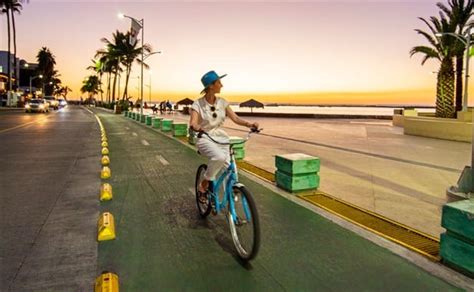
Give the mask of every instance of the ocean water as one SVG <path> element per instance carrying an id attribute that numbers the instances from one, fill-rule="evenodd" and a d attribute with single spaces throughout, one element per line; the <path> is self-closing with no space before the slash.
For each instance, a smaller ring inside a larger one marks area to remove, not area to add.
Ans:
<path id="1" fill-rule="evenodd" d="M 391 116 L 393 115 L 395 109 L 401 109 L 401 107 L 368 107 L 346 106 L 342 107 L 334 106 L 267 106 L 264 108 L 254 108 L 253 113 L 279 113 L 306 114 L 349 115 L 358 115 Z M 234 112 L 251 112 L 251 109 L 243 107 L 241 108 L 237 105 L 230 105 Z M 433 113 L 435 112 L 435 108 L 415 108 L 418 112 Z"/>

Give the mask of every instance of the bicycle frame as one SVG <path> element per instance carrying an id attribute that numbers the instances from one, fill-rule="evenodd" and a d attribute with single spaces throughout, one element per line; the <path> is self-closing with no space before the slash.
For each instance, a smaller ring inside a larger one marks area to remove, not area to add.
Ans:
<path id="1" fill-rule="evenodd" d="M 211 181 L 212 186 L 212 190 L 211 196 L 214 201 L 215 205 L 215 209 L 218 214 L 227 204 L 229 204 L 229 211 L 235 223 L 237 218 L 235 210 L 234 200 L 232 198 L 233 187 L 238 184 L 238 175 L 237 168 L 234 156 L 234 152 L 231 144 L 230 149 L 230 164 L 228 168 L 222 173 L 216 181 Z M 250 222 L 250 214 L 244 197 L 243 199 L 244 211 L 247 218 Z M 223 201 L 219 201 L 219 190 L 224 183 L 225 185 L 224 194 L 222 200 Z"/>

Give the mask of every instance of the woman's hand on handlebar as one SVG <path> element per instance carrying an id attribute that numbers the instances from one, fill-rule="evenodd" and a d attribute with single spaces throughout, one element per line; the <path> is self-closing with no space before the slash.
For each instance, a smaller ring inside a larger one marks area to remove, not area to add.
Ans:
<path id="1" fill-rule="evenodd" d="M 252 123 L 248 123 L 248 127 L 252 130 L 257 130 L 259 129 L 259 125 L 258 122 L 254 122 Z"/>

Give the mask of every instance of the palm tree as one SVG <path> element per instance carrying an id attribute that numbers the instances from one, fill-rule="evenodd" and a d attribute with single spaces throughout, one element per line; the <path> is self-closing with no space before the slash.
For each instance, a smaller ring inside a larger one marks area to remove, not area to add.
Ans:
<path id="1" fill-rule="evenodd" d="M 96 60 L 91 60 L 93 64 L 87 67 L 87 70 L 91 70 L 95 72 L 98 75 L 100 83 L 99 83 L 101 87 L 102 82 L 102 78 L 104 71 L 104 67 L 106 59 L 107 58 L 103 57 Z M 103 92 L 101 88 L 99 88 L 101 95 L 101 102 L 103 102 Z"/>
<path id="2" fill-rule="evenodd" d="M 131 72 L 132 65 L 135 60 L 139 64 L 141 64 L 142 47 L 137 47 L 137 42 L 131 46 L 129 42 L 121 43 L 120 49 L 123 54 L 122 59 L 122 63 L 126 69 L 126 74 L 125 87 L 122 99 L 123 101 L 128 95 L 128 85 Z M 144 44 L 143 47 L 144 53 L 150 54 L 153 48 L 148 44 Z M 143 65 L 147 70 L 150 67 L 144 62 Z M 125 34 L 128 40 L 130 36 L 130 33 Z"/>
<path id="3" fill-rule="evenodd" d="M 65 100 L 66 99 L 67 101 L 67 94 L 73 91 L 66 85 L 62 86 L 60 86 L 55 90 L 54 94 L 57 95 L 63 96 Z"/>
<path id="4" fill-rule="evenodd" d="M 117 77 L 118 73 L 122 71 L 120 64 L 121 64 L 121 58 L 123 54 L 120 49 L 120 45 L 127 41 L 126 35 L 118 30 L 113 34 L 113 40 L 111 41 L 105 38 L 102 38 L 101 41 L 105 43 L 107 48 L 105 49 L 98 50 L 95 57 L 106 58 L 108 66 L 110 66 L 111 72 L 114 76 L 113 84 L 112 89 L 112 102 L 116 101 L 115 100 L 115 90 L 117 81 Z"/>
<path id="5" fill-rule="evenodd" d="M 11 4 L 10 6 L 11 1 L 9 0 L 2 0 L 1 5 L 2 9 L 1 10 L 1 14 L 6 13 L 7 17 L 7 42 L 8 46 L 7 55 L 7 74 L 8 78 L 7 85 L 6 84 L 7 92 L 11 90 L 11 60 L 10 54 L 11 50 L 11 34 L 10 17 L 10 13 L 9 13 Z"/>
<path id="6" fill-rule="evenodd" d="M 20 1 L 16 0 L 11 0 L 12 3 L 11 6 L 10 12 L 11 14 L 13 38 L 14 56 L 13 60 L 14 60 L 13 72 L 15 72 L 16 82 L 15 90 L 18 86 L 19 82 L 19 76 L 17 76 L 16 72 L 18 72 L 17 64 L 16 60 L 17 52 L 16 33 L 16 30 L 15 13 L 21 14 L 19 13 L 22 8 Z"/>
<path id="7" fill-rule="evenodd" d="M 442 3 L 437 3 L 437 5 L 443 13 L 444 12 L 449 19 L 451 24 L 455 26 L 455 30 L 454 32 L 460 35 L 465 35 L 467 29 L 470 29 L 468 25 L 474 5 L 474 0 L 467 0 L 467 2 L 463 0 L 449 0 L 448 3 L 449 8 Z M 457 112 L 462 110 L 463 81 L 462 80 L 463 66 L 464 54 L 466 47 L 460 40 L 456 40 L 456 47 L 455 51 L 456 61 L 456 81 L 455 104 L 455 111 Z"/>
<path id="8" fill-rule="evenodd" d="M 99 91 L 100 82 L 97 76 L 95 75 L 89 75 L 83 82 L 83 84 L 80 90 L 83 93 L 88 93 L 88 97 L 89 101 L 93 98 L 93 96 L 97 94 Z"/>
<path id="9" fill-rule="evenodd" d="M 6 13 L 7 17 L 7 40 L 8 45 L 7 58 L 7 69 L 8 79 L 7 90 L 11 90 L 11 75 L 12 71 L 11 64 L 12 63 L 11 56 L 11 39 L 12 25 L 13 27 L 13 33 L 14 55 L 14 61 L 15 65 L 13 69 L 15 69 L 16 65 L 16 31 L 15 20 L 14 16 L 15 12 L 19 13 L 22 8 L 21 3 L 28 2 L 24 0 L 0 0 L 0 14 Z"/>
<path id="10" fill-rule="evenodd" d="M 113 69 L 114 76 L 113 89 L 113 102 L 115 99 L 115 90 L 117 74 L 122 71 L 121 65 L 125 66 L 126 74 L 125 87 L 122 99 L 123 101 L 128 95 L 128 85 L 131 72 L 131 68 L 134 61 L 140 62 L 141 48 L 136 46 L 138 44 L 130 45 L 128 41 L 130 34 L 117 31 L 113 34 L 113 41 L 110 41 L 105 38 L 101 40 L 106 43 L 107 49 L 97 51 L 96 57 L 102 56 L 106 56 Z M 151 52 L 151 46 L 147 44 L 143 45 L 144 52 L 149 53 Z M 144 67 L 148 68 L 148 65 L 144 63 Z"/>
<path id="11" fill-rule="evenodd" d="M 57 72 L 54 68 L 56 64 L 55 58 L 54 56 L 47 47 L 42 47 L 40 51 L 38 53 L 36 57 L 38 62 L 37 74 L 40 75 L 39 74 L 43 75 L 43 78 L 39 79 L 42 83 L 43 84 L 49 84 L 50 81 L 51 83 L 56 76 L 57 78 Z"/>
<path id="12" fill-rule="evenodd" d="M 417 46 L 412 48 L 410 52 L 410 56 L 419 53 L 424 54 L 421 64 L 424 65 L 427 60 L 432 59 L 436 59 L 441 63 L 437 75 L 436 106 L 436 117 L 453 118 L 455 114 L 454 107 L 454 69 L 453 58 L 455 54 L 455 48 L 456 40 L 452 36 L 444 35 L 437 40 L 436 33 L 451 33 L 454 31 L 455 27 L 441 14 L 439 19 L 435 17 L 431 17 L 429 22 L 422 18 L 418 18 L 421 20 L 428 26 L 430 33 L 417 29 L 415 31 L 425 37 L 432 46 Z"/>

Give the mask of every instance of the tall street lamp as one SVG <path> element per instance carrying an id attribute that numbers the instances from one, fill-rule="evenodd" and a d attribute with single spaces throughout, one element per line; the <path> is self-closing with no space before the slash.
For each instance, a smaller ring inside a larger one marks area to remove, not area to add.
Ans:
<path id="1" fill-rule="evenodd" d="M 32 81 L 37 78 L 41 78 L 40 79 L 44 76 L 40 74 L 41 75 L 34 76 L 30 76 L 29 81 L 29 92 L 31 95 L 32 91 Z"/>
<path id="2" fill-rule="evenodd" d="M 143 71 L 144 51 L 144 18 L 140 19 L 142 20 L 137 20 L 137 19 L 127 15 L 120 13 L 118 18 L 125 18 L 125 17 L 130 19 L 141 25 L 141 30 L 142 34 L 141 41 L 141 87 L 140 93 L 141 103 L 141 109 L 140 114 L 143 115 Z"/>
<path id="3" fill-rule="evenodd" d="M 149 100 L 150 106 L 151 104 L 151 78 L 152 72 L 153 71 L 149 70 Z M 156 54 L 162 54 L 162 53 L 161 49 L 160 51 L 152 52 L 146 55 L 143 60 L 145 60 L 149 57 Z"/>
<path id="4" fill-rule="evenodd" d="M 152 89 L 151 87 L 151 83 L 152 77 L 151 79 L 152 73 L 151 69 L 150 71 L 149 69 L 149 87 L 148 85 L 149 89 L 149 103 L 151 106 L 151 93 Z"/>

